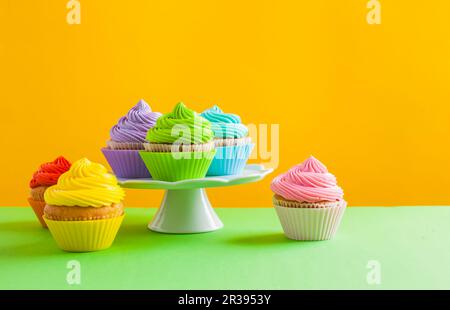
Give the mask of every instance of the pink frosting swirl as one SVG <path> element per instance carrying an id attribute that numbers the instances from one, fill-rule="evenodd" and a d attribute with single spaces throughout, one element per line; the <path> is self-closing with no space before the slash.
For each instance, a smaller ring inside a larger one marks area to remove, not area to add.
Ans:
<path id="1" fill-rule="evenodd" d="M 343 199 L 343 191 L 337 184 L 335 176 L 329 173 L 325 165 L 312 156 L 301 164 L 295 166 L 286 173 L 278 176 L 274 178 L 271 184 L 271 188 L 274 193 L 288 200 L 303 202 L 336 201 L 339 201 Z"/>

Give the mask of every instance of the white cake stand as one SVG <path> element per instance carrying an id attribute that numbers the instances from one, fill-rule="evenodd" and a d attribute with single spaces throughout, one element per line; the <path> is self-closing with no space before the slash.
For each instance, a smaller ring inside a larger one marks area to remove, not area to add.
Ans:
<path id="1" fill-rule="evenodd" d="M 229 186 L 257 182 L 273 171 L 273 169 L 265 169 L 263 165 L 252 164 L 246 166 L 240 175 L 207 177 L 199 179 L 191 179 L 174 182 L 168 182 L 150 179 L 130 179 L 118 178 L 119 183 L 123 188 L 142 189 L 163 189 L 166 191 L 160 207 L 153 219 L 147 227 L 151 230 L 163 233 L 199 233 L 217 230 L 223 227 L 223 224 L 211 206 L 206 193 L 205 188 Z"/>

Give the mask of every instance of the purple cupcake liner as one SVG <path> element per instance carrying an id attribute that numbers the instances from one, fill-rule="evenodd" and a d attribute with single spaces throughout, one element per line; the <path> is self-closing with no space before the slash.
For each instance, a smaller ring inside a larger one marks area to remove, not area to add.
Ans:
<path id="1" fill-rule="evenodd" d="M 124 178 L 150 178 L 151 176 L 149 172 L 141 158 L 138 150 L 113 150 L 106 148 L 102 148 L 102 151 L 105 157 L 112 169 L 114 173 L 117 177 Z"/>

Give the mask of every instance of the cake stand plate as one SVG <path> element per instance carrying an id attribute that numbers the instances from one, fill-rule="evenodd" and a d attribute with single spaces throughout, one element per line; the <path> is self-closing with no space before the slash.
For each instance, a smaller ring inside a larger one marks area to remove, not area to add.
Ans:
<path id="1" fill-rule="evenodd" d="M 206 193 L 205 188 L 230 186 L 256 182 L 263 179 L 267 175 L 273 171 L 273 169 L 267 169 L 262 165 L 256 164 L 246 165 L 246 166 L 241 174 L 237 175 L 223 176 L 215 176 L 196 179 L 191 179 L 174 182 L 169 182 L 149 179 L 130 179 L 118 178 L 119 183 L 123 188 L 140 189 L 161 189 L 165 190 L 164 198 L 158 211 L 148 226 L 151 230 L 163 233 L 199 233 L 213 231 L 222 228 L 223 224 L 215 212 L 210 203 Z"/>

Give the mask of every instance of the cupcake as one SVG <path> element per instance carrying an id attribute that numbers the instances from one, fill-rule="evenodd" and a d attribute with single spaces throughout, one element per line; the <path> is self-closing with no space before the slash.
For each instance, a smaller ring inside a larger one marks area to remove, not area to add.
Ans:
<path id="1" fill-rule="evenodd" d="M 58 246 L 64 250 L 74 252 L 83 252 L 101 250 L 110 247 L 122 222 L 124 215 L 122 201 L 125 195 L 123 189 L 118 186 L 116 177 L 108 172 L 104 166 L 84 158 L 75 162 L 67 172 L 61 175 L 56 185 L 49 187 L 44 194 L 46 205 L 44 209 L 44 219 Z"/>
<path id="2" fill-rule="evenodd" d="M 343 190 L 337 185 L 335 176 L 328 172 L 327 168 L 318 160 L 312 156 L 304 162 L 292 168 L 286 173 L 274 178 L 271 184 L 271 188 L 274 193 L 273 202 L 275 208 L 286 236 L 291 239 L 300 240 L 325 240 L 333 238 L 339 226 L 347 204 L 343 197 Z"/>
<path id="3" fill-rule="evenodd" d="M 102 149 L 104 155 L 116 176 L 123 178 L 150 178 L 150 175 L 139 155 L 139 151 L 144 149 L 143 144 L 146 140 L 147 131 L 155 125 L 157 120 L 161 115 L 161 113 L 153 112 L 149 106 L 144 100 L 140 100 L 125 116 L 121 117 L 116 125 L 114 125 L 110 131 L 110 139 L 107 143 L 107 147 Z"/>
<path id="4" fill-rule="evenodd" d="M 251 142 L 251 138 L 248 135 L 248 130 L 246 126 L 242 124 L 239 116 L 231 113 L 225 113 L 216 105 L 204 112 L 200 115 L 211 122 L 211 126 L 214 133 L 214 141 L 217 152 L 206 175 L 213 176 L 240 174 L 244 168 L 254 146 Z"/>
<path id="5" fill-rule="evenodd" d="M 183 103 L 178 103 L 175 107 L 172 112 L 165 114 L 158 119 L 155 126 L 148 131 L 147 138 L 149 142 L 144 144 L 145 150 L 140 152 L 142 158 L 149 171 L 154 179 L 166 181 L 177 181 L 187 179 L 201 178 L 205 176 L 207 171 L 216 152 L 214 147 L 213 138 L 214 135 L 209 122 L 192 110 L 187 108 Z"/>
<path id="6" fill-rule="evenodd" d="M 71 165 L 69 161 L 64 158 L 65 157 L 60 156 L 52 162 L 45 163 L 40 166 L 38 170 L 34 173 L 32 178 L 29 183 L 30 191 L 30 196 L 28 199 L 29 203 L 36 215 L 39 221 L 44 228 L 48 227 L 42 217 L 44 213 L 45 202 L 44 199 L 44 194 L 48 187 L 56 184 L 61 174 L 69 170 Z"/>

